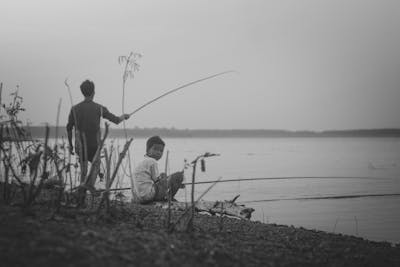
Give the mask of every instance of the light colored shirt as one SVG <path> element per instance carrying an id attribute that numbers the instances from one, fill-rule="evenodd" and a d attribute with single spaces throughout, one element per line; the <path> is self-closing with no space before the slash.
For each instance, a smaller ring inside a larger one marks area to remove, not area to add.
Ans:
<path id="1" fill-rule="evenodd" d="M 133 199 L 134 202 L 144 203 L 153 200 L 156 194 L 154 182 L 156 181 L 159 175 L 158 166 L 157 161 L 153 158 L 149 157 L 145 155 L 143 160 L 135 167 L 133 181 L 131 180 Z"/>

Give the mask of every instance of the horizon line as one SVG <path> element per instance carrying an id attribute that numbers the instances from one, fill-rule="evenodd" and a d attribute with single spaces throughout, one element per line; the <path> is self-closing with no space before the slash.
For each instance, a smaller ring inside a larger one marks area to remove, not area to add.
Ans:
<path id="1" fill-rule="evenodd" d="M 333 129 L 316 130 L 308 129 L 294 130 L 274 128 L 177 128 L 173 126 L 169 127 L 164 126 L 162 127 L 143 127 L 136 126 L 132 127 L 127 127 L 126 130 L 139 130 L 156 129 L 160 129 L 178 131 L 274 131 L 297 132 L 313 132 L 320 133 L 324 132 L 345 131 L 383 131 L 392 130 L 390 131 L 396 130 L 394 131 L 400 130 L 400 127 L 392 127 L 370 128 L 355 128 L 337 129 L 331 128 Z M 110 130 L 125 130 L 117 125 L 110 124 Z M 39 125 L 25 125 L 22 127 L 46 127 L 46 124 L 37 124 Z M 60 126 L 47 124 L 50 128 L 65 128 L 65 126 Z M 116 126 L 119 128 L 114 128 L 111 126 Z M 102 126 L 101 129 L 105 129 Z"/>

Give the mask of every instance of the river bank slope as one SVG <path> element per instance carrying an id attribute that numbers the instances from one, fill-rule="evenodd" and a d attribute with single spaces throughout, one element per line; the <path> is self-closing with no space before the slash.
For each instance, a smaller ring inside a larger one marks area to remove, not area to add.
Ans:
<path id="1" fill-rule="evenodd" d="M 151 206 L 123 204 L 113 206 L 110 214 L 98 213 L 89 209 L 79 209 L 63 208 L 56 214 L 45 204 L 35 205 L 28 211 L 24 211 L 19 207 L 0 204 L 0 261 L 2 266 L 161 266 L 400 266 L 400 246 L 382 242 L 374 242 L 355 237 L 282 225 L 270 224 L 202 214 L 195 214 L 193 232 L 177 231 L 170 233 L 166 231 L 167 211 Z M 171 215 L 174 222 L 182 213 L 175 210 Z"/>

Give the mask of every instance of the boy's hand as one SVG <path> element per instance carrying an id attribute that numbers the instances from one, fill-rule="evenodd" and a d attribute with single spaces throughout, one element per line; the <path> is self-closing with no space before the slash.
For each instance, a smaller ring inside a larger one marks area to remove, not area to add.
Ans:
<path id="1" fill-rule="evenodd" d="M 122 120 L 126 120 L 130 118 L 130 115 L 128 114 L 124 114 L 120 116 L 121 121 Z"/>
<path id="2" fill-rule="evenodd" d="M 164 173 L 160 173 L 158 177 L 156 178 L 155 183 L 157 183 L 161 181 L 161 180 L 166 178 L 166 174 Z"/>

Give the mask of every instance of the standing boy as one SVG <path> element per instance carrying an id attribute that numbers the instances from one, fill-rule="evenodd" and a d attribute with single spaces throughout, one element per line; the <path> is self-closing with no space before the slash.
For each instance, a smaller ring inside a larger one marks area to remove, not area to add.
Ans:
<path id="1" fill-rule="evenodd" d="M 93 162 L 95 154 L 100 144 L 100 122 L 101 118 L 104 118 L 116 124 L 117 124 L 129 118 L 129 114 L 124 114 L 118 117 L 109 112 L 107 108 L 94 102 L 93 100 L 95 93 L 95 86 L 93 82 L 89 80 L 85 80 L 80 86 L 81 91 L 84 97 L 84 100 L 78 104 L 73 106 L 70 111 L 67 126 L 68 140 L 71 154 L 73 154 L 72 131 L 75 127 L 75 146 L 77 154 L 78 154 L 81 167 L 81 184 L 86 180 L 88 162 L 92 162 L 92 167 L 96 168 L 93 177 L 90 177 L 87 185 L 93 188 L 99 169 L 100 160 Z"/>
<path id="2" fill-rule="evenodd" d="M 154 201 L 164 201 L 168 199 L 168 185 L 169 183 L 171 199 L 177 193 L 178 189 L 182 187 L 183 176 L 183 172 L 177 172 L 167 177 L 165 173 L 159 174 L 157 161 L 162 157 L 165 145 L 164 141 L 158 136 L 153 136 L 147 140 L 146 147 L 146 153 L 143 160 L 135 167 L 133 180 L 131 181 L 132 187 L 133 200 L 140 203 L 148 203 Z"/>

